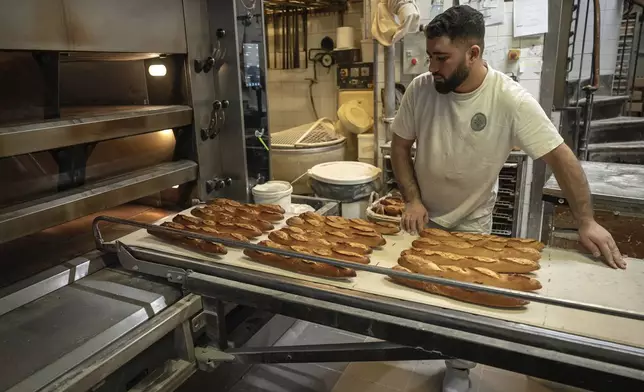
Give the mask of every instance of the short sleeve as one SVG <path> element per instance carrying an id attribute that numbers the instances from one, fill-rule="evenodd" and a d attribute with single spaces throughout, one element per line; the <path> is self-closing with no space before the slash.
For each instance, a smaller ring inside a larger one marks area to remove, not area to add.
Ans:
<path id="1" fill-rule="evenodd" d="M 515 145 L 517 145 L 533 159 L 538 159 L 550 152 L 563 143 L 564 141 L 554 125 L 533 96 L 526 92 L 517 109 L 514 114 L 512 131 Z"/>
<path id="2" fill-rule="evenodd" d="M 412 81 L 403 96 L 399 108 L 392 125 L 392 132 L 402 138 L 408 140 L 414 140 L 417 138 L 414 117 L 414 109 L 415 103 L 413 98 L 416 82 Z"/>

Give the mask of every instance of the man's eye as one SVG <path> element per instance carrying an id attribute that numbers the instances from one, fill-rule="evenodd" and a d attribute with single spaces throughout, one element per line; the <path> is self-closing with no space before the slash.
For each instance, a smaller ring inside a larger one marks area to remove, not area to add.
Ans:
<path id="1" fill-rule="evenodd" d="M 435 59 L 441 62 L 443 62 L 447 60 L 447 57 L 443 56 L 440 56 Z"/>

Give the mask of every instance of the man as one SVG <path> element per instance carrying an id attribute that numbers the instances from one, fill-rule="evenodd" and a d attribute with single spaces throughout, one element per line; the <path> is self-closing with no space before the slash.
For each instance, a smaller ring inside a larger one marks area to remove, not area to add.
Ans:
<path id="1" fill-rule="evenodd" d="M 492 226 L 492 213 L 496 198 L 498 175 L 513 146 L 518 146 L 534 159 L 542 159 L 551 167 L 579 225 L 580 242 L 598 258 L 602 254 L 607 264 L 614 268 L 625 268 L 625 263 L 611 235 L 594 220 L 588 183 L 580 164 L 536 100 L 517 83 L 504 74 L 493 69 L 483 60 L 485 25 L 483 15 L 467 5 L 451 7 L 435 18 L 425 29 L 427 54 L 430 60 L 429 72 L 415 78 L 406 91 L 393 125 L 392 162 L 395 176 L 407 204 L 402 219 L 403 228 L 412 233 L 421 231 L 426 225 L 457 231 L 490 233 Z M 460 360 L 448 361 L 443 391 L 458 392 L 470 390 L 469 371 L 476 364 Z M 411 146 L 417 142 L 415 164 L 411 160 Z"/>

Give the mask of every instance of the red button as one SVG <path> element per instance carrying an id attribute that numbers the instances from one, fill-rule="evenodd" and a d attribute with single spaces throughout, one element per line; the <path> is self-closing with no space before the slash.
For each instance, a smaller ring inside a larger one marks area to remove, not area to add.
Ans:
<path id="1" fill-rule="evenodd" d="M 416 58 L 412 58 L 411 63 L 412 65 L 416 65 L 417 64 L 417 60 Z"/>

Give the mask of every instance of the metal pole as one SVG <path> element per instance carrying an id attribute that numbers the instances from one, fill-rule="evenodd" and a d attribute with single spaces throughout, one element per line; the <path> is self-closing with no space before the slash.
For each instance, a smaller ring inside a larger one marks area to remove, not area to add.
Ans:
<path id="1" fill-rule="evenodd" d="M 387 139 L 390 135 L 390 128 L 395 115 L 395 50 L 394 45 L 384 47 L 384 69 L 385 73 L 384 76 L 385 81 L 384 94 L 384 120 Z"/>

